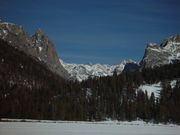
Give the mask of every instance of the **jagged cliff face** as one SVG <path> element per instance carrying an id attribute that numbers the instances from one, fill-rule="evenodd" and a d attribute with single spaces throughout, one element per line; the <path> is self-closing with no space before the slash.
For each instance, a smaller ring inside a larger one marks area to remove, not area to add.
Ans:
<path id="1" fill-rule="evenodd" d="M 46 36 L 42 30 L 38 30 L 32 37 L 31 39 L 32 43 L 32 44 L 35 48 L 35 54 L 33 55 L 37 56 L 37 58 L 41 61 L 42 61 L 47 64 L 50 69 L 65 78 L 68 78 L 69 76 L 67 72 L 62 65 L 59 60 L 59 56 L 57 54 L 54 46 L 52 42 L 52 40 L 51 42 L 47 36 Z"/>
<path id="2" fill-rule="evenodd" d="M 6 41 L 11 45 L 20 50 L 32 56 L 41 62 L 45 63 L 50 70 L 58 74 L 62 77 L 64 78 L 68 78 L 69 76 L 69 75 L 60 62 L 57 54 L 53 44 L 45 34 L 42 30 L 38 30 L 32 37 L 28 35 L 28 33 L 24 31 L 24 29 L 20 26 L 10 23 L 0 23 L 0 38 Z"/>
<path id="3" fill-rule="evenodd" d="M 159 66 L 172 63 L 175 60 L 180 60 L 180 35 L 175 35 L 177 36 L 173 36 L 165 40 L 158 46 L 157 44 L 153 43 L 148 44 L 147 48 L 146 48 L 144 56 L 141 62 L 142 67 L 147 68 L 154 68 L 155 66 Z"/>

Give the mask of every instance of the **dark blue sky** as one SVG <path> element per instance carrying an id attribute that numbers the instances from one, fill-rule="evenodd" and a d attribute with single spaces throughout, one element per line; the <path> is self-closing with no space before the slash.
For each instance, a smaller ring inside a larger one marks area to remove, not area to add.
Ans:
<path id="1" fill-rule="evenodd" d="M 129 59 L 140 60 L 144 54 L 144 50 L 148 42 L 155 42 L 160 43 L 165 38 L 180 33 L 180 0 L 0 0 L 0 18 L 3 20 L 16 23 L 23 26 L 30 34 L 34 33 L 37 28 L 42 28 L 50 38 L 54 42 L 60 56 L 65 62 L 80 63 L 102 63 L 115 64 L 124 59 Z"/>

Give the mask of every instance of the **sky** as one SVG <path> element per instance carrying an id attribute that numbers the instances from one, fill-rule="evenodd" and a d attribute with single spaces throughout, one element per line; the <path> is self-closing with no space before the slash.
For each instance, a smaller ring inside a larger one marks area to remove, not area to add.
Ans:
<path id="1" fill-rule="evenodd" d="M 53 42 L 61 59 L 69 63 L 92 63 L 113 64 L 117 64 L 126 59 L 132 59 L 138 61 L 142 59 L 146 47 L 149 42 L 154 42 L 159 43 L 170 36 L 180 34 L 180 0 L 0 0 L 0 17 L 3 21 L 12 22 L 19 25 L 22 25 L 27 32 L 31 35 L 39 28 L 43 30 Z"/>

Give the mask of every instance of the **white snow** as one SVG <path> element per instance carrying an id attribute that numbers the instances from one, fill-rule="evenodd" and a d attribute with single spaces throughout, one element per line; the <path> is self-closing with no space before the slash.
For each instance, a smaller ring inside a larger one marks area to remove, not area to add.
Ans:
<path id="1" fill-rule="evenodd" d="M 41 122 L 0 122 L 0 134 L 3 135 L 179 135 L 180 131 L 180 126 L 176 125 L 172 125 L 154 124 L 146 123 L 141 121 L 129 122 L 119 122 L 115 121 L 105 122 L 83 122 L 69 121 L 71 122 L 63 121 L 55 121 L 50 122 L 46 121 L 45 123 Z"/>
<path id="2" fill-rule="evenodd" d="M 42 61 L 40 57 L 37 58 L 39 59 L 37 60 Z"/>
<path id="3" fill-rule="evenodd" d="M 149 48 L 154 51 L 162 53 L 161 52 L 163 51 L 161 49 L 157 48 Z"/>
<path id="4" fill-rule="evenodd" d="M 152 92 L 154 92 L 155 97 L 158 98 L 161 90 L 162 89 L 160 81 L 159 83 L 153 84 L 149 84 L 139 85 L 141 86 L 137 89 L 140 90 L 141 90 L 145 92 L 146 90 L 147 92 L 149 97 L 150 97 Z"/>
<path id="5" fill-rule="evenodd" d="M 7 34 L 7 30 L 4 30 L 3 28 L 3 33 L 6 34 Z"/>
<path id="6" fill-rule="evenodd" d="M 151 42 L 147 44 L 149 45 L 147 46 L 152 47 L 156 47 L 157 45 L 157 43 Z"/>
<path id="7" fill-rule="evenodd" d="M 8 34 L 8 31 L 4 29 L 0 30 L 0 36 L 3 36 L 0 38 L 5 39 Z"/>
<path id="8" fill-rule="evenodd" d="M 177 53 L 176 56 L 178 58 L 180 58 L 180 53 Z"/>
<path id="9" fill-rule="evenodd" d="M 148 84 L 140 85 L 138 89 L 139 90 L 141 90 L 145 92 L 146 90 L 147 92 L 149 97 L 150 97 L 152 92 L 154 92 L 155 97 L 158 98 L 160 94 L 161 88 L 162 90 L 161 82 L 157 82 L 159 83 L 152 84 Z M 172 89 L 173 88 L 174 88 L 176 84 L 177 80 L 171 80 L 170 84 Z"/>
<path id="10" fill-rule="evenodd" d="M 105 65 L 96 64 L 92 65 L 88 64 L 69 64 L 65 63 L 67 64 L 63 64 L 66 70 L 67 69 L 68 71 L 71 75 L 72 76 L 78 79 L 78 81 L 80 81 L 88 79 L 89 76 L 93 77 L 94 76 L 104 76 L 113 75 L 113 71 L 115 67 L 113 66 L 107 65 L 103 64 Z"/>
<path id="11" fill-rule="evenodd" d="M 9 25 L 16 25 L 14 23 L 6 22 L 0 22 L 0 24 Z"/>
<path id="12" fill-rule="evenodd" d="M 24 66 L 21 64 L 19 65 L 22 70 Z"/>
<path id="13" fill-rule="evenodd" d="M 91 88 L 87 88 L 86 91 L 86 97 L 91 97 L 92 96 L 92 92 Z"/>
<path id="14" fill-rule="evenodd" d="M 167 45 L 162 49 L 168 50 L 172 52 L 175 52 L 173 51 L 177 50 L 178 46 L 179 48 L 180 43 L 178 42 L 172 41 L 168 41 Z"/>
<path id="15" fill-rule="evenodd" d="M 5 39 L 8 34 L 7 30 L 2 29 L 4 30 L 1 32 L 3 32 L 3 36 L 2 39 Z"/>
<path id="16" fill-rule="evenodd" d="M 177 80 L 173 80 L 170 82 L 171 88 L 174 88 L 176 85 Z"/>
<path id="17" fill-rule="evenodd" d="M 40 52 L 41 52 L 43 48 L 42 47 L 38 47 Z"/>
<path id="18" fill-rule="evenodd" d="M 111 76 L 113 75 L 115 70 L 117 71 L 117 74 L 120 74 L 123 70 L 126 64 L 129 63 L 136 63 L 135 61 L 131 60 L 125 60 L 120 63 L 121 64 L 116 65 L 100 64 L 72 64 L 63 62 L 60 58 L 60 62 L 68 72 L 71 76 L 71 77 L 75 78 L 79 81 L 85 80 L 89 78 L 87 77 L 94 77 L 107 76 Z"/>

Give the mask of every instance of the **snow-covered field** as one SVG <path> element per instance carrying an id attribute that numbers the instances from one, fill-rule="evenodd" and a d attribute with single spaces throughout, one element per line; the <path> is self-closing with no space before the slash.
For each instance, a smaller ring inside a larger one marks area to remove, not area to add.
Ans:
<path id="1" fill-rule="evenodd" d="M 180 126 L 174 125 L 153 124 L 147 124 L 143 122 L 139 121 L 131 122 L 68 122 L 64 121 L 54 122 L 48 121 L 35 122 L 30 121 L 32 122 L 0 122 L 0 135 L 179 135 L 180 133 Z"/>

